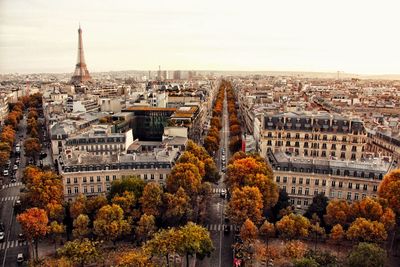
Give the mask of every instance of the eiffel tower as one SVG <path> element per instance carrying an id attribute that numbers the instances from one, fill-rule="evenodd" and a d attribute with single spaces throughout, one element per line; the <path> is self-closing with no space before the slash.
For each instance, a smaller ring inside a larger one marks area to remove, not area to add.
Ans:
<path id="1" fill-rule="evenodd" d="M 74 73 L 71 79 L 71 83 L 76 84 L 78 84 L 90 81 L 92 79 L 90 75 L 85 62 L 83 46 L 82 35 L 82 31 L 80 25 L 79 26 L 78 33 L 79 37 L 78 44 L 78 49 L 77 62 Z"/>

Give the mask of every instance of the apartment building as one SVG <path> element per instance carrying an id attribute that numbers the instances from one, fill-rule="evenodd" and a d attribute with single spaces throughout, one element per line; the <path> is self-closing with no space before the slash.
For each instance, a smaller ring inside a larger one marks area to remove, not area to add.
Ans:
<path id="1" fill-rule="evenodd" d="M 290 112 L 277 114 L 267 113 L 261 117 L 261 124 L 260 145 L 261 155 L 265 156 L 268 150 L 275 152 L 284 152 L 291 155 L 326 159 L 359 160 L 363 158 L 364 148 L 366 141 L 366 133 L 363 122 L 357 118 L 347 117 L 320 112 Z"/>
<path id="2" fill-rule="evenodd" d="M 386 173 L 392 170 L 395 166 L 388 162 L 383 161 L 379 159 L 374 159 L 359 161 L 349 161 L 307 158 L 296 156 L 290 156 L 282 152 L 273 153 L 270 149 L 267 154 L 267 158 L 274 171 L 274 179 L 280 188 L 287 192 L 290 198 L 291 203 L 299 210 L 306 210 L 308 206 L 312 203 L 312 198 L 319 193 L 323 193 L 330 199 L 343 199 L 350 202 L 362 199 L 368 196 L 372 197 L 376 197 L 379 184 Z"/>

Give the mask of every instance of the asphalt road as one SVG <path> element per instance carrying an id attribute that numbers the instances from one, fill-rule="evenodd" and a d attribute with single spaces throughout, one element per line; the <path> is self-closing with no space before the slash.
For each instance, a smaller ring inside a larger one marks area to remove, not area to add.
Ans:
<path id="1" fill-rule="evenodd" d="M 16 143 L 21 143 L 20 164 L 18 169 L 16 172 L 17 183 L 10 183 L 11 174 L 3 179 L 3 184 L 0 188 L 0 221 L 4 223 L 5 227 L 5 241 L 0 243 L 0 266 L 5 267 L 19 266 L 16 261 L 18 253 L 23 253 L 25 258 L 28 256 L 28 248 L 26 242 L 18 242 L 18 235 L 21 231 L 20 225 L 16 220 L 13 206 L 16 200 L 19 198 L 20 190 L 23 186 L 21 180 L 23 174 L 23 170 L 26 165 L 26 160 L 24 156 L 23 146 L 22 144 L 26 134 L 26 118 L 24 117 L 19 126 L 16 136 Z M 11 160 L 11 168 L 14 166 L 15 156 Z M 22 134 L 22 138 L 18 137 Z M 13 150 L 15 151 L 15 146 Z"/>
<path id="2" fill-rule="evenodd" d="M 222 153 L 220 148 L 216 160 L 216 162 L 222 175 L 218 185 L 213 188 L 213 194 L 210 205 L 207 210 L 208 215 L 205 225 L 210 232 L 215 249 L 209 258 L 206 258 L 201 261 L 197 259 L 196 266 L 201 267 L 220 267 L 233 266 L 233 254 L 232 247 L 234 236 L 233 226 L 230 225 L 229 221 L 225 221 L 224 212 L 227 204 L 227 200 L 220 197 L 220 192 L 224 190 L 226 191 L 226 187 L 224 183 L 225 174 L 221 172 L 223 164 L 226 170 L 226 164 L 230 156 L 228 147 L 229 137 L 229 127 L 227 107 L 227 100 L 225 95 L 224 103 L 220 147 L 225 149 L 226 160 L 224 164 L 221 159 Z M 224 225 L 229 225 L 231 230 L 230 233 L 224 233 Z"/>

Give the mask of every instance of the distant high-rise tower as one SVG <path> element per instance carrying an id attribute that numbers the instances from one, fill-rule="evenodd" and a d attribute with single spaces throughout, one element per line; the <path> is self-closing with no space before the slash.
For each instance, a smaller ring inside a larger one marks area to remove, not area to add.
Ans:
<path id="1" fill-rule="evenodd" d="M 91 81 L 91 77 L 88 70 L 85 62 L 83 46 L 82 35 L 82 31 L 80 26 L 79 25 L 78 34 L 79 37 L 78 42 L 78 47 L 77 62 L 76 66 L 75 71 L 71 79 L 71 83 L 83 83 L 89 81 Z"/>

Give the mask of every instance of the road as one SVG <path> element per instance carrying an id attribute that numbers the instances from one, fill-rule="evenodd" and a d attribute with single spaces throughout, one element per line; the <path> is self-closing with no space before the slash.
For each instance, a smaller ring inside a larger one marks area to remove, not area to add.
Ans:
<path id="1" fill-rule="evenodd" d="M 23 253 L 25 257 L 28 255 L 28 249 L 26 241 L 24 242 L 18 242 L 18 235 L 21 231 L 20 225 L 16 221 L 13 205 L 18 198 L 19 200 L 20 190 L 23 186 L 21 180 L 23 174 L 23 170 L 26 165 L 26 158 L 22 155 L 24 155 L 23 147 L 22 143 L 26 135 L 26 118 L 24 118 L 20 123 L 18 131 L 16 134 L 16 143 L 21 143 L 20 163 L 19 168 L 16 172 L 17 183 L 10 183 L 11 174 L 3 180 L 3 184 L 0 189 L 0 221 L 4 223 L 5 227 L 5 238 L 4 242 L 0 243 L 0 266 L 5 267 L 9 267 L 18 266 L 16 260 L 18 253 Z M 15 156 L 11 160 L 11 168 L 14 166 Z M 21 134 L 23 138 L 19 138 Z"/>
<path id="2" fill-rule="evenodd" d="M 210 232 L 215 249 L 211 256 L 201 261 L 197 261 L 196 266 L 201 267 L 220 267 L 233 266 L 233 255 L 232 246 L 234 238 L 234 234 L 233 227 L 230 223 L 225 221 L 224 212 L 227 204 L 227 200 L 220 197 L 220 192 L 227 189 L 224 183 L 225 173 L 221 172 L 223 164 L 225 168 L 230 155 L 228 147 L 229 137 L 229 127 L 227 105 L 227 100 L 225 95 L 224 103 L 221 136 L 220 150 L 217 155 L 216 162 L 219 168 L 221 174 L 221 178 L 217 186 L 214 187 L 210 206 L 209 206 L 207 211 L 208 215 L 205 225 Z M 226 159 L 224 165 L 222 161 L 222 154 L 221 150 L 223 147 L 225 151 Z M 224 234 L 224 226 L 227 225 L 231 230 L 229 234 Z"/>

